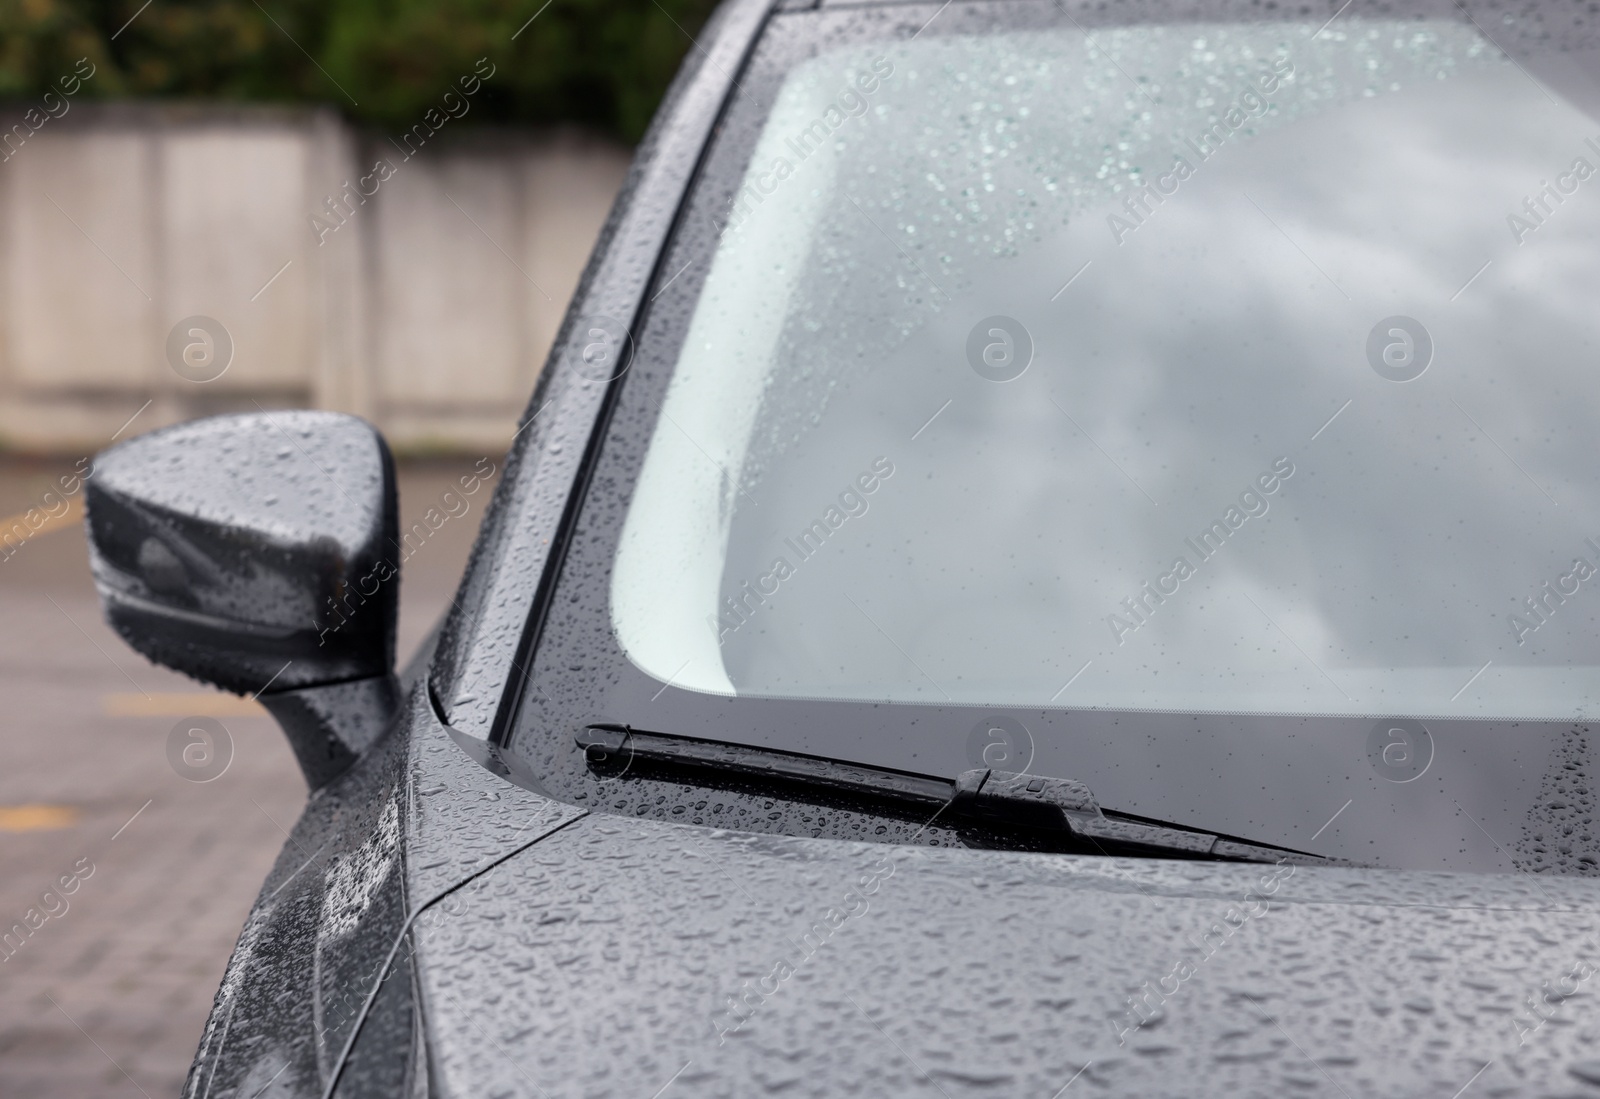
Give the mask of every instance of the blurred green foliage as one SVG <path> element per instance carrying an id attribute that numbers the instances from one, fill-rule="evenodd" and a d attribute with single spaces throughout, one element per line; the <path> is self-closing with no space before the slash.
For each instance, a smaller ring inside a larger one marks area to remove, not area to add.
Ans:
<path id="1" fill-rule="evenodd" d="M 641 135 L 675 70 L 713 7 L 715 0 L 548 0 L 466 0 L 153 0 L 140 12 L 144 0 L 0 0 L 0 99 L 32 99 L 43 95 L 85 55 L 98 69 L 75 98 L 173 98 L 286 103 L 324 102 L 340 106 L 349 117 L 382 128 L 410 128 L 486 56 L 497 71 L 472 98 L 468 120 L 531 123 L 579 122 L 633 142 Z"/>

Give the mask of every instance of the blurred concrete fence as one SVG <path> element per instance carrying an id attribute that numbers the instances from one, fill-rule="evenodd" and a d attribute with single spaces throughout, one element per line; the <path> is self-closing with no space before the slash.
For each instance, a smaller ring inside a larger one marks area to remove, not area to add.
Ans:
<path id="1" fill-rule="evenodd" d="M 86 453 L 99 448 L 148 400 L 134 432 L 200 415 L 256 407 L 313 407 L 353 412 L 372 420 L 403 451 L 503 449 L 534 384 L 566 304 L 627 167 L 628 150 L 581 134 L 475 131 L 407 146 L 350 128 L 333 112 L 297 109 L 80 104 L 0 152 L 0 320 L 0 449 Z M 233 348 L 225 372 L 203 383 L 180 375 L 168 347 L 176 325 L 195 316 L 216 320 Z"/>

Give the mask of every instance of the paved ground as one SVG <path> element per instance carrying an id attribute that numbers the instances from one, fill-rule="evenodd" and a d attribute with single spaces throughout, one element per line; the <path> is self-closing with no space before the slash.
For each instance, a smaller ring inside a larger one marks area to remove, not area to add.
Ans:
<path id="1" fill-rule="evenodd" d="M 31 540 L 0 566 L 0 931 L 19 926 L 32 933 L 0 950 L 0 1097 L 170 1097 L 179 1091 L 220 977 L 248 908 L 304 800 L 305 788 L 286 744 L 271 720 L 238 701 L 148 664 L 104 627 L 89 577 L 81 522 L 68 522 Z M 401 658 L 407 657 L 452 595 L 489 494 L 480 491 L 465 516 L 447 521 L 408 562 L 402 579 Z M 175 722 L 193 715 L 216 715 L 233 739 L 233 757 L 225 773 L 204 784 L 185 779 L 167 763 L 166 740 Z M 32 508 L 72 462 L 0 462 L 0 518 Z M 472 461 L 402 466 L 402 525 L 426 512 Z M 60 878 L 78 879 L 65 895 Z"/>

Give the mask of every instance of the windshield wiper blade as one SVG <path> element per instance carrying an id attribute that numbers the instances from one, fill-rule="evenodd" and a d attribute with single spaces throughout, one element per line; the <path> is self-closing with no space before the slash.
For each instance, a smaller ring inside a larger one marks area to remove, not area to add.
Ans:
<path id="1" fill-rule="evenodd" d="M 616 778 L 636 767 L 653 770 L 663 768 L 707 771 L 734 778 L 803 785 L 849 795 L 923 804 L 931 810 L 950 801 L 953 791 L 950 780 L 876 767 L 845 763 L 825 758 L 608 725 L 592 725 L 578 733 L 576 739 L 593 771 Z"/>
<path id="2" fill-rule="evenodd" d="M 770 749 L 639 730 L 617 725 L 592 725 L 575 736 L 591 770 L 603 777 L 667 773 L 818 790 L 855 802 L 890 802 L 936 814 L 950 826 L 1007 847 L 1006 838 L 1025 840 L 1020 846 L 1055 851 L 1319 865 L 1354 865 L 1343 860 L 1102 810 L 1087 786 L 1075 780 L 976 768 L 950 779 Z"/>

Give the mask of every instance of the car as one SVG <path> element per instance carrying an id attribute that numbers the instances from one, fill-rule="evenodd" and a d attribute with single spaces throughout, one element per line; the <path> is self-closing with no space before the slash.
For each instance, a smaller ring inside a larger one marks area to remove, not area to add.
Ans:
<path id="1" fill-rule="evenodd" d="M 128 440 L 99 456 L 87 490 L 92 567 L 110 625 L 149 659 L 261 701 L 283 726 L 312 792 L 239 937 L 188 1078 L 186 1096 L 1246 1096 L 1597 1095 L 1595 733 L 1600 691 L 1595 375 L 1597 26 L 1591 9 L 1570 4 L 1013 0 L 728 0 L 696 39 L 623 188 L 524 415 L 452 610 L 405 670 L 394 667 L 401 532 L 391 453 L 370 424 L 328 411 L 269 411 L 194 421 Z"/>

